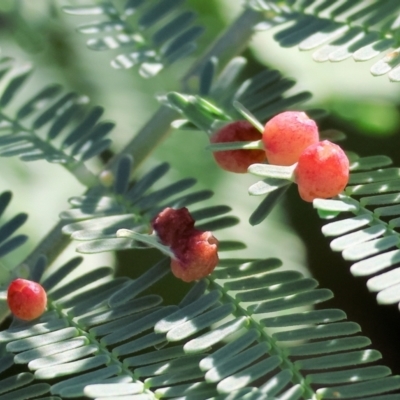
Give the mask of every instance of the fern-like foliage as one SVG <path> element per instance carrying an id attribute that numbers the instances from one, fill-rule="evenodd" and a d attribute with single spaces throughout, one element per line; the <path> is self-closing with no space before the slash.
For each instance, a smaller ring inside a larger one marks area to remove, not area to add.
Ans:
<path id="1" fill-rule="evenodd" d="M 3 257 L 7 254 L 17 249 L 27 241 L 28 237 L 24 234 L 20 234 L 13 236 L 16 231 L 25 223 L 28 217 L 27 213 L 19 213 L 5 223 L 4 222 L 0 228 L 0 257 Z M 0 217 L 2 217 L 12 198 L 12 194 L 9 190 L 0 194 Z"/>
<path id="2" fill-rule="evenodd" d="M 314 206 L 323 218 L 333 218 L 338 214 L 341 218 L 324 226 L 322 232 L 329 237 L 337 237 L 331 243 L 331 248 L 335 251 L 341 251 L 344 259 L 354 263 L 350 269 L 354 276 L 372 276 L 366 283 L 369 290 L 377 293 L 377 301 L 381 304 L 387 304 L 400 303 L 399 290 L 399 275 L 400 271 L 398 267 L 400 250 L 399 249 L 400 238 L 398 229 L 400 225 L 399 185 L 400 169 L 391 166 L 391 160 L 385 156 L 375 156 L 356 159 L 351 166 L 350 182 L 343 195 L 337 201 L 315 201 Z"/>
<path id="3" fill-rule="evenodd" d="M 237 83 L 239 75 L 246 63 L 246 59 L 237 56 L 218 75 L 216 71 L 217 62 L 214 58 L 206 64 L 199 77 L 199 92 L 203 95 L 194 95 L 172 92 L 160 97 L 160 101 L 176 109 L 187 119 L 174 121 L 173 126 L 180 129 L 199 129 L 211 135 L 223 125 L 230 121 L 245 118 L 255 125 L 262 133 L 263 127 L 260 121 L 264 122 L 276 114 L 294 107 L 305 109 L 301 104 L 311 98 L 311 93 L 307 91 L 286 95 L 285 92 L 293 88 L 295 84 L 294 80 L 285 78 L 276 70 L 266 69 L 240 84 Z M 265 219 L 281 197 L 286 191 L 290 182 L 278 177 L 270 177 L 256 183 L 249 188 L 249 194 L 259 196 L 264 195 L 264 199 L 250 217 L 249 221 L 253 225 L 259 224 Z M 238 142 L 209 145 L 209 149 L 214 151 L 223 150 L 245 148 L 249 149 L 262 148 L 261 137 L 260 133 L 260 140 L 255 142 Z M 334 141 L 342 139 L 343 135 L 339 132 L 329 131 L 322 131 L 320 137 Z M 327 114 L 323 109 L 307 109 L 307 114 L 318 120 Z M 260 177 L 259 170 L 249 171 Z"/>
<path id="4" fill-rule="evenodd" d="M 6 265 L 1 259 L 10 253 L 16 251 L 27 241 L 28 237 L 23 234 L 15 234 L 18 229 L 24 224 L 28 217 L 27 213 L 19 213 L 6 222 L 2 221 L 0 228 L 0 323 L 6 317 L 9 311 L 6 302 L 6 290 L 11 280 L 18 276 L 24 276 L 33 275 L 24 266 Z M 12 198 L 12 194 L 10 191 L 6 191 L 0 194 L 0 218 L 3 219 L 5 210 L 10 204 Z"/>
<path id="5" fill-rule="evenodd" d="M 122 9 L 110 1 L 104 1 L 96 5 L 76 6 L 64 7 L 64 11 L 69 14 L 87 16 L 101 15 L 103 20 L 79 26 L 78 32 L 94 36 L 86 42 L 90 49 L 98 51 L 111 50 L 116 50 L 119 54 L 112 60 L 111 65 L 115 68 L 130 68 L 138 65 L 140 74 L 144 77 L 151 77 L 157 74 L 164 68 L 192 53 L 196 48 L 196 39 L 203 33 L 203 28 L 195 24 L 195 14 L 190 11 L 186 11 L 181 8 L 185 0 L 160 0 L 149 2 L 142 0 L 126 0 Z"/>
<path id="6" fill-rule="evenodd" d="M 70 202 L 75 208 L 61 213 L 60 218 L 68 222 L 63 228 L 63 232 L 70 235 L 73 239 L 85 242 L 77 247 L 77 251 L 83 253 L 95 253 L 104 251 L 119 250 L 134 248 L 156 247 L 171 257 L 171 251 L 157 240 L 156 235 L 148 235 L 151 220 L 166 207 L 181 208 L 204 201 L 211 197 L 213 193 L 209 190 L 205 190 L 186 193 L 196 183 L 196 179 L 186 178 L 149 193 L 149 190 L 169 171 L 169 166 L 166 162 L 154 168 L 136 182 L 130 183 L 129 179 L 132 168 L 132 158 L 128 156 L 120 157 L 114 172 L 108 171 L 103 172 L 103 181 L 111 179 L 113 182 L 111 186 L 96 187 L 83 196 L 70 198 Z M 223 216 L 232 209 L 226 206 L 213 206 L 193 211 L 192 216 L 197 221 L 196 228 L 202 230 L 217 230 L 238 224 L 238 218 L 231 216 Z M 230 241 L 220 241 L 219 249 L 225 250 L 243 248 L 244 244 L 240 242 Z"/>
<path id="7" fill-rule="evenodd" d="M 21 89 L 32 71 L 32 65 L 18 65 L 9 58 L 3 56 L 0 60 L 0 133 L 0 157 L 8 157 L 17 156 L 24 161 L 45 160 L 52 163 L 58 163 L 63 165 L 85 184 L 94 184 L 94 177 L 86 168 L 84 162 L 100 153 L 110 146 L 111 140 L 106 137 L 114 127 L 113 123 L 99 121 L 104 111 L 101 107 L 87 108 L 88 98 L 73 92 L 64 93 L 60 85 L 49 85 L 45 87 L 18 107 L 16 112 L 7 111 L 9 106 L 17 97 L 17 92 Z"/>
<path id="8" fill-rule="evenodd" d="M 351 161 L 349 183 L 343 194 L 331 200 L 315 199 L 313 204 L 322 218 L 330 220 L 340 217 L 336 220 L 330 222 L 322 228 L 323 235 L 330 237 L 336 237 L 331 243 L 332 250 L 342 252 L 343 258 L 353 263 L 349 271 L 355 276 L 372 276 L 367 282 L 367 286 L 370 291 L 377 293 L 377 301 L 381 304 L 387 304 L 400 303 L 399 289 L 400 281 L 398 264 L 400 260 L 400 252 L 399 248 L 400 238 L 399 232 L 400 222 L 400 169 L 391 166 L 392 162 L 387 156 L 375 156 L 360 158 L 354 154 L 348 154 Z M 288 181 L 279 178 L 283 174 L 282 170 L 278 170 L 276 176 L 271 178 L 275 166 L 259 165 L 249 167 L 249 171 L 259 176 L 268 176 L 265 180 L 256 183 L 249 188 L 250 193 L 257 195 L 267 194 L 264 202 L 266 208 L 275 198 L 288 187 Z"/>
<path id="9" fill-rule="evenodd" d="M 357 261 L 351 268 L 352 274 L 365 276 L 376 275 L 368 281 L 368 288 L 374 292 L 378 292 L 378 302 L 383 304 L 400 303 L 399 288 L 400 282 L 398 265 L 400 258 L 398 226 L 400 222 L 399 168 L 383 168 L 391 164 L 391 160 L 384 156 L 361 158 L 353 154 L 348 154 L 352 161 L 349 185 L 344 195 L 340 195 L 338 199 L 313 201 L 322 217 L 332 218 L 342 213 L 347 217 L 349 212 L 356 216 L 337 222 L 332 222 L 322 229 L 326 236 L 340 236 L 331 243 L 332 250 L 343 252 L 343 256 L 346 260 Z M 249 167 L 249 172 L 263 179 L 249 186 L 249 195 L 265 197 L 250 216 L 249 221 L 252 225 L 258 224 L 265 219 L 291 184 L 290 178 L 294 167 L 285 167 L 262 164 L 255 164 Z M 221 101 L 225 110 L 219 109 L 219 99 L 210 99 L 214 104 L 198 96 L 181 95 L 176 93 L 170 93 L 167 97 L 168 101 L 199 128 L 210 134 L 215 130 L 219 123 L 223 123 L 222 118 L 218 121 L 218 116 L 229 115 L 229 105 Z M 243 84 L 238 96 L 231 92 L 228 101 L 232 104 L 236 99 L 242 100 L 249 110 L 241 104 L 236 104 L 236 109 L 249 120 L 262 129 L 259 118 L 268 107 L 264 100 L 264 93 L 274 97 L 274 90 L 268 90 L 270 83 L 264 84 L 266 74 L 273 74 L 276 78 L 271 82 L 279 87 L 282 77 L 268 70 Z M 232 143 L 228 145 L 211 145 L 211 149 L 217 148 L 221 150 L 231 148 L 258 148 L 256 143 Z M 278 101 L 274 102 L 276 112 L 282 111 L 286 105 L 284 97 L 279 97 Z M 339 134 L 323 131 L 321 136 L 331 133 L 330 140 L 341 139 Z M 256 98 L 261 102 L 258 109 L 251 101 Z M 204 72 L 199 84 L 206 79 Z M 183 126 L 190 126 L 185 121 Z M 182 125 L 180 121 L 175 126 Z M 251 99 L 247 104 L 246 98 Z M 232 86 L 233 79 L 229 80 Z M 250 93 L 246 97 L 248 89 Z M 278 91 L 278 97 L 282 94 Z"/>
<path id="10" fill-rule="evenodd" d="M 281 262 L 277 259 L 253 260 L 223 259 L 210 278 L 196 282 L 178 305 L 162 305 L 163 297 L 145 292 L 154 284 L 165 279 L 169 273 L 169 260 L 162 260 L 136 279 L 112 278 L 112 270 L 106 266 L 72 279 L 68 276 L 80 263 L 80 258 L 75 258 L 60 267 L 50 269 L 42 281 L 49 298 L 48 310 L 38 321 L 27 323 L 16 322 L 8 329 L 0 333 L 1 368 L 0 377 L 14 364 L 21 366 L 18 372 L 0 381 L 1 400 L 11 399 L 16 400 L 29 397 L 66 399 L 85 395 L 90 398 L 139 400 L 160 398 L 201 399 L 307 399 L 364 398 L 387 400 L 398 398 L 399 394 L 386 394 L 400 389 L 400 376 L 391 376 L 388 367 L 374 364 L 381 356 L 379 352 L 366 348 L 370 343 L 369 339 L 359 334 L 360 326 L 345 319 L 345 313 L 336 309 L 303 310 L 307 307 L 329 300 L 333 296 L 329 290 L 316 288 L 317 282 L 294 271 L 280 270 Z"/>
<path id="11" fill-rule="evenodd" d="M 325 1 L 311 0 L 297 0 L 281 2 L 280 0 L 247 0 L 248 6 L 257 11 L 264 13 L 266 20 L 258 25 L 258 29 L 263 30 L 282 24 L 286 25 L 273 36 L 282 47 L 298 46 L 300 50 L 314 50 L 312 57 L 315 61 L 322 62 L 326 61 L 339 62 L 351 57 L 356 61 L 368 61 L 384 52 L 384 56 L 371 66 L 371 73 L 377 76 L 387 74 L 392 81 L 400 81 L 400 54 L 399 50 L 400 4 L 395 0 L 376 0 L 372 1 L 356 0 Z"/>
<path id="12" fill-rule="evenodd" d="M 239 81 L 240 73 L 246 65 L 246 59 L 242 57 L 236 57 L 229 62 L 221 72 L 217 73 L 218 60 L 214 58 L 208 61 L 199 76 L 198 95 L 187 94 L 174 92 L 169 93 L 165 96 L 160 96 L 159 100 L 171 107 L 175 108 L 185 116 L 188 120 L 179 120 L 174 122 L 173 126 L 182 129 L 200 129 L 211 135 L 220 125 L 243 117 L 238 109 L 234 106 L 235 102 L 239 102 L 245 106 L 257 120 L 266 121 L 277 113 L 306 101 L 311 98 L 311 93 L 307 91 L 300 92 L 295 94 L 285 95 L 285 92 L 293 88 L 296 82 L 292 79 L 284 78 L 278 71 L 266 69 L 241 83 Z M 307 110 L 308 114 L 318 118 L 325 113 L 321 110 Z"/>

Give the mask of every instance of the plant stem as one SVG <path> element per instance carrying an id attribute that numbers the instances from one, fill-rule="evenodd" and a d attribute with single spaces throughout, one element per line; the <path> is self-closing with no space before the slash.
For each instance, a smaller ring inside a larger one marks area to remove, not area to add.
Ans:
<path id="1" fill-rule="evenodd" d="M 79 182 L 88 187 L 90 187 L 94 186 L 98 183 L 98 179 L 97 178 L 86 166 L 83 162 L 78 162 L 66 167 L 78 180 Z"/>
<path id="2" fill-rule="evenodd" d="M 246 48 L 249 41 L 254 32 L 253 26 L 263 19 L 263 14 L 250 9 L 245 9 L 241 15 L 219 36 L 216 41 L 212 43 L 208 50 L 199 58 L 189 70 L 182 80 L 183 86 L 186 86 L 188 80 L 194 76 L 198 75 L 211 57 L 217 57 L 221 64 L 225 63 L 238 54 L 239 54 Z"/>
<path id="3" fill-rule="evenodd" d="M 219 60 L 225 62 L 241 52 L 246 48 L 247 44 L 253 33 L 253 27 L 257 22 L 261 21 L 262 14 L 250 9 L 246 9 L 235 22 L 230 25 L 202 56 L 189 70 L 181 80 L 182 89 L 185 90 L 190 79 L 200 73 L 205 65 L 211 57 L 218 56 Z M 129 154 L 133 156 L 134 160 L 133 171 L 137 170 L 138 167 L 152 151 L 156 146 L 169 132 L 171 123 L 178 116 L 177 112 L 165 106 L 161 106 L 150 120 L 126 146 L 124 150 L 119 154 L 113 157 L 107 168 L 114 166 L 122 155 Z"/>
<path id="4" fill-rule="evenodd" d="M 178 112 L 166 106 L 161 106 L 144 126 L 139 131 L 135 137 L 129 142 L 121 152 L 113 157 L 107 165 L 105 169 L 112 169 L 117 164 L 121 157 L 127 154 L 133 156 L 133 167 L 132 171 L 137 170 L 138 167 L 154 149 L 158 143 L 160 143 L 170 130 L 172 121 L 178 117 Z"/>
<path id="5" fill-rule="evenodd" d="M 304 390 L 304 396 L 307 396 L 307 399 L 314 399 L 316 393 L 302 374 L 295 366 L 294 362 L 288 357 L 284 349 L 276 344 L 276 340 L 271 336 L 251 313 L 233 296 L 215 279 L 210 279 L 210 290 L 212 288 L 223 293 L 221 300 L 224 304 L 233 304 L 237 307 L 234 315 L 242 317 L 245 316 L 249 320 L 251 325 L 260 332 L 260 337 L 264 337 L 264 339 L 271 347 L 268 353 L 270 356 L 277 355 L 282 359 L 281 369 L 283 370 L 287 369 L 293 373 L 293 382 L 301 385 Z"/>
<path id="6" fill-rule="evenodd" d="M 35 148 L 42 150 L 44 154 L 50 154 L 59 156 L 61 158 L 65 158 L 67 161 L 60 164 L 69 171 L 81 183 L 86 186 L 93 186 L 97 181 L 96 177 L 86 166 L 82 161 L 77 161 L 71 156 L 54 146 L 49 139 L 43 140 L 37 133 L 35 129 L 26 127 L 16 118 L 9 117 L 1 111 L 0 114 L 1 120 L 9 122 L 12 126 L 17 135 L 21 136 L 22 135 L 33 143 Z"/>
<path id="7" fill-rule="evenodd" d="M 27 265 L 32 268 L 33 266 L 41 255 L 45 255 L 48 261 L 47 265 L 50 266 L 57 256 L 66 248 L 70 241 L 67 235 L 62 234 L 61 228 L 65 225 L 65 221 L 60 220 L 47 234 L 42 240 L 35 248 L 25 259 L 22 263 Z"/>
<path id="8" fill-rule="evenodd" d="M 187 85 L 187 81 L 191 78 L 199 74 L 207 61 L 214 56 L 218 56 L 219 60 L 224 61 L 228 60 L 241 52 L 246 46 L 253 33 L 253 27 L 257 22 L 261 20 L 262 14 L 246 8 L 235 22 L 230 25 L 191 68 L 183 78 L 181 84 L 184 90 Z M 170 130 L 170 124 L 178 115 L 176 111 L 165 106 L 161 106 L 149 121 L 125 147 L 121 152 L 113 157 L 107 165 L 106 169 L 110 169 L 117 164 L 122 155 L 130 154 L 134 157 L 133 171 L 137 170 L 139 166 L 154 149 L 159 142 L 163 140 Z M 49 261 L 49 265 L 56 257 L 69 244 L 69 239 L 62 234 L 63 221 L 59 221 L 34 250 L 23 262 L 30 266 L 34 263 L 41 254 L 46 255 Z"/>

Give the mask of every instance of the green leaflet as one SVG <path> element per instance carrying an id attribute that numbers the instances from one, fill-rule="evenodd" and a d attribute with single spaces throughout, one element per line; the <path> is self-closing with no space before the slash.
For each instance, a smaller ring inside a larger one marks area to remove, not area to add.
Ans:
<path id="1" fill-rule="evenodd" d="M 338 236 L 352 231 L 358 228 L 361 228 L 367 225 L 373 221 L 373 215 L 365 213 L 354 217 L 333 222 L 323 226 L 322 233 L 326 236 Z"/>
<path id="2" fill-rule="evenodd" d="M 265 343 L 260 343 L 244 351 L 240 352 L 237 356 L 231 358 L 224 363 L 219 363 L 218 367 L 215 367 L 207 371 L 205 377 L 206 381 L 211 382 L 218 382 L 225 378 L 242 369 L 252 363 L 256 360 L 266 355 L 271 346 Z"/>
<path id="3" fill-rule="evenodd" d="M 137 376 L 151 376 L 162 375 L 166 370 L 170 374 L 176 374 L 180 372 L 184 372 L 185 369 L 198 368 L 198 364 L 202 357 L 201 353 L 200 355 L 192 355 L 181 357 L 177 359 L 170 361 L 167 365 L 163 362 L 158 363 L 136 369 Z"/>
<path id="4" fill-rule="evenodd" d="M 216 329 L 197 338 L 191 340 L 185 344 L 184 349 L 188 354 L 193 353 L 203 352 L 211 346 L 223 340 L 231 334 L 237 331 L 242 327 L 247 325 L 248 321 L 244 316 L 235 320 L 226 323 L 220 326 Z"/>
<path id="5" fill-rule="evenodd" d="M 181 345 L 176 345 L 178 346 L 173 346 L 166 348 L 149 352 L 144 355 L 140 355 L 129 357 L 124 360 L 124 365 L 133 367 L 138 366 L 156 363 L 162 361 L 173 359 L 178 359 L 184 356 L 185 354 Z"/>
<path id="6" fill-rule="evenodd" d="M 386 392 L 392 391 L 398 389 L 400 386 L 400 380 L 396 377 L 387 377 L 365 382 L 352 385 L 338 386 L 327 389 L 321 389 L 317 391 L 324 396 L 328 397 L 339 393 L 342 398 L 350 398 L 355 395 L 376 394 L 375 392 L 382 390 L 382 389 Z M 379 386 L 379 389 L 376 388 Z"/>
<path id="7" fill-rule="evenodd" d="M 177 306 L 165 306 L 160 308 L 156 308 L 155 311 L 146 313 L 147 315 L 143 316 L 142 318 L 136 319 L 130 324 L 126 324 L 119 329 L 114 332 L 109 334 L 105 336 L 101 339 L 101 343 L 107 346 L 126 341 L 126 340 L 138 335 L 143 332 L 154 326 L 159 320 L 172 313 L 176 310 Z"/>
<path id="8" fill-rule="evenodd" d="M 60 354 L 55 357 L 51 355 L 35 359 L 27 365 L 32 370 L 38 370 L 51 367 L 54 365 L 68 363 L 80 359 L 97 352 L 100 349 L 95 345 L 90 345 L 86 346 L 83 346 L 75 349 L 65 350 Z M 71 366 L 77 367 L 77 365 L 72 363 L 68 365 Z M 43 371 L 40 373 L 43 374 Z"/>
<path id="9" fill-rule="evenodd" d="M 6 342 L 18 340 L 34 335 L 47 333 L 55 331 L 61 328 L 67 327 L 67 322 L 60 320 L 51 320 L 53 321 L 46 322 L 39 324 L 33 324 L 33 326 L 23 327 L 19 328 L 10 329 L 6 331 L 2 331 L 0 334 L 0 342 Z"/>
<path id="10" fill-rule="evenodd" d="M 359 332 L 361 327 L 357 324 L 352 322 L 337 322 L 339 323 L 325 325 L 316 327 L 296 329 L 289 332 L 279 332 L 272 335 L 273 338 L 280 341 L 303 340 L 307 340 L 316 339 L 335 336 L 340 336 L 351 335 Z"/>
<path id="11" fill-rule="evenodd" d="M 188 322 L 181 324 L 177 327 L 169 330 L 166 336 L 167 340 L 171 342 L 178 341 L 186 338 L 201 331 L 205 328 L 209 327 L 213 324 L 218 322 L 222 320 L 233 312 L 235 307 L 230 304 L 226 304 L 221 306 L 213 308 L 212 310 L 204 312 L 201 316 L 197 316 L 192 318 Z"/>
<path id="12" fill-rule="evenodd" d="M 230 362 L 230 358 L 234 355 L 237 354 L 252 344 L 260 335 L 259 331 L 253 330 L 249 330 L 239 338 L 239 339 L 228 344 L 206 357 L 202 359 L 199 365 L 202 370 L 205 371 L 211 370 L 212 368 L 217 369 L 218 366 L 226 362 Z"/>
<path id="13" fill-rule="evenodd" d="M 29 350 L 38 347 L 50 344 L 55 343 L 78 336 L 79 332 L 76 328 L 72 327 L 68 327 L 53 332 L 47 333 L 33 337 L 26 338 L 13 341 L 7 344 L 7 351 L 12 352 L 19 352 Z"/>
<path id="14" fill-rule="evenodd" d="M 35 373 L 35 377 L 38 379 L 51 379 L 55 378 L 60 377 L 74 373 L 81 373 L 98 367 L 109 363 L 110 357 L 106 355 L 99 355 L 90 357 L 81 360 L 69 362 L 44 368 L 38 369 Z"/>
<path id="15" fill-rule="evenodd" d="M 208 309 L 213 306 L 219 299 L 223 295 L 218 291 L 213 291 L 191 303 L 187 306 L 168 316 L 162 319 L 157 322 L 154 328 L 156 333 L 162 333 L 170 331 L 174 326 L 181 326 L 187 320 L 192 320 L 192 318 Z"/>
<path id="16" fill-rule="evenodd" d="M 180 396 L 185 398 L 196 397 L 215 398 L 218 394 L 214 386 L 205 382 L 200 382 L 198 383 L 185 383 L 171 386 L 158 389 L 154 392 L 158 396 Z"/>
<path id="17" fill-rule="evenodd" d="M 160 304 L 163 300 L 161 296 L 155 295 L 148 295 L 130 301 L 118 307 L 115 307 L 111 310 L 100 310 L 96 313 L 90 313 L 79 318 L 76 320 L 82 325 L 86 327 L 90 327 L 110 322 L 114 320 L 119 319 L 123 317 L 150 309 Z"/>
<path id="18" fill-rule="evenodd" d="M 237 390 L 246 385 L 246 386 L 250 384 L 260 377 L 269 372 L 274 370 L 281 362 L 280 357 L 276 356 L 272 356 L 265 360 L 261 361 L 242 370 L 222 380 L 217 386 L 218 391 L 224 393 L 229 393 L 233 390 Z M 240 364 L 236 366 L 236 367 L 240 367 Z"/>
<path id="19" fill-rule="evenodd" d="M 63 341 L 61 344 L 57 342 L 47 345 L 38 347 L 38 348 L 22 352 L 15 356 L 14 361 L 16 363 L 25 363 L 34 362 L 41 359 L 52 356 L 59 353 L 68 352 L 74 349 L 78 349 L 79 352 L 86 347 L 84 346 L 89 344 L 89 340 L 85 337 L 81 336 L 73 339 Z M 56 357 L 53 358 L 56 359 Z"/>
<path id="20" fill-rule="evenodd" d="M 110 383 L 111 384 L 106 384 L 88 385 L 84 391 L 85 395 L 91 398 L 95 398 L 105 396 L 109 397 L 116 396 L 114 397 L 120 396 L 124 396 L 141 393 L 143 390 L 143 385 L 138 383 L 120 383 L 122 384 L 114 383 L 116 384 Z"/>
<path id="21" fill-rule="evenodd" d="M 341 310 L 335 309 L 323 309 L 325 310 L 320 310 L 304 311 L 304 312 L 261 319 L 261 323 L 264 325 L 270 327 L 277 327 L 294 326 L 302 324 L 308 324 L 327 323 L 339 321 L 345 319 L 346 317 L 345 313 Z"/>
<path id="22" fill-rule="evenodd" d="M 340 383 L 350 383 L 356 381 L 362 381 L 372 379 L 370 378 L 382 377 L 390 375 L 390 371 L 387 367 L 381 366 L 372 366 L 374 367 L 360 368 L 354 368 L 349 370 L 336 372 L 309 374 L 308 379 L 312 382 L 325 384 Z"/>
<path id="23" fill-rule="evenodd" d="M 399 241 L 399 237 L 396 235 L 390 235 L 382 238 L 370 241 L 366 243 L 362 243 L 359 245 L 355 245 L 350 248 L 343 251 L 343 258 L 347 260 L 354 261 L 366 258 L 374 255 L 398 245 Z"/>
<path id="24" fill-rule="evenodd" d="M 17 389 L 21 386 L 24 386 L 30 383 L 34 380 L 34 378 L 33 374 L 27 373 L 22 373 L 18 374 L 2 380 L 1 383 L 0 395 L 6 392 Z"/>
<path id="25" fill-rule="evenodd" d="M 349 247 L 351 247 L 363 242 L 365 242 L 376 238 L 386 233 L 386 227 L 382 224 L 378 224 L 372 226 L 368 228 L 363 229 L 356 232 L 341 236 L 340 238 L 336 239 L 331 242 L 331 246 L 332 250 L 337 251 L 341 251 Z"/>
<path id="26" fill-rule="evenodd" d="M 24 387 L 3 395 L 0 398 L 2 400 L 22 400 L 27 398 L 27 396 L 40 396 L 48 393 L 50 389 L 50 385 L 46 383 L 38 383 L 36 384 L 30 385 L 26 387 Z"/>

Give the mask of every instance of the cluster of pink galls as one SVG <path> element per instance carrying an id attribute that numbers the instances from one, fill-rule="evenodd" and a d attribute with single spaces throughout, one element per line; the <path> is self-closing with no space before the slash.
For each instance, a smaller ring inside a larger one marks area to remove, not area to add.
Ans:
<path id="1" fill-rule="evenodd" d="M 214 152 L 214 158 L 220 167 L 231 172 L 245 173 L 250 165 L 267 161 L 272 165 L 289 166 L 297 163 L 294 174 L 294 179 L 298 186 L 299 194 L 303 200 L 310 202 L 317 198 L 328 198 L 333 197 L 341 193 L 348 183 L 349 175 L 349 161 L 343 150 L 337 145 L 326 140 L 320 142 L 317 124 L 303 112 L 288 111 L 277 115 L 267 122 L 261 137 L 265 150 L 234 150 Z M 210 143 L 218 143 L 260 140 L 260 132 L 247 121 L 235 121 L 225 126 L 214 134 L 210 139 Z"/>
<path id="2" fill-rule="evenodd" d="M 272 165 L 289 166 L 297 163 L 294 172 L 294 179 L 298 186 L 300 196 L 306 201 L 310 202 L 317 198 L 328 198 L 339 194 L 345 187 L 348 181 L 349 173 L 349 162 L 347 157 L 340 147 L 328 141 L 319 141 L 318 125 L 303 112 L 284 112 L 268 121 L 262 134 L 263 150 L 232 150 L 213 152 L 214 158 L 220 167 L 231 172 L 244 173 L 251 164 L 268 161 Z M 205 277 L 213 271 L 218 262 L 217 246 L 218 242 L 211 232 L 203 232 L 194 228 L 195 222 L 186 208 L 178 209 L 166 208 L 153 219 L 152 226 L 160 241 L 165 245 L 170 247 L 174 254 L 171 263 L 171 268 L 174 275 L 184 281 L 188 282 Z M 236 121 L 225 126 L 210 137 L 211 143 L 223 143 L 260 140 L 260 132 L 247 121 Z"/>
<path id="3" fill-rule="evenodd" d="M 217 249 L 218 241 L 210 231 L 201 231 L 194 228 L 195 221 L 186 208 L 177 209 L 167 208 L 156 216 L 152 223 L 153 228 L 162 243 L 170 247 L 173 252 L 175 257 L 171 260 L 171 270 L 174 275 L 186 282 L 190 282 L 194 280 L 200 279 L 208 275 L 213 271 L 219 260 Z"/>

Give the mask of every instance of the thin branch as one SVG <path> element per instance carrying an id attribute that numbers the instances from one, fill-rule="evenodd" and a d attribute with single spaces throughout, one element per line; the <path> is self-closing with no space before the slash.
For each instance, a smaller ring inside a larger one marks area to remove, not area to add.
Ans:
<path id="1" fill-rule="evenodd" d="M 247 8 L 239 17 L 211 46 L 204 54 L 190 69 L 181 82 L 182 86 L 185 87 L 188 80 L 192 77 L 198 75 L 201 71 L 205 63 L 213 56 L 218 56 L 219 59 L 228 60 L 241 52 L 246 46 L 253 33 L 253 26 L 262 18 L 261 14 Z M 105 169 L 110 169 L 115 166 L 123 155 L 130 154 L 134 157 L 133 171 L 137 169 L 138 167 L 155 148 L 157 143 L 163 140 L 170 130 L 170 124 L 177 117 L 177 112 L 162 105 L 138 133 L 125 147 L 121 152 L 113 157 Z M 57 255 L 62 252 L 69 243 L 69 239 L 63 235 L 61 230 L 65 222 L 60 221 L 43 239 L 30 255 L 22 262 L 32 267 L 32 265 L 42 253 L 48 257 L 50 265 Z"/>
<path id="2" fill-rule="evenodd" d="M 182 88 L 184 92 L 189 80 L 200 73 L 205 65 L 211 57 L 218 56 L 219 60 L 227 61 L 243 51 L 246 47 L 249 40 L 254 33 L 253 26 L 262 19 L 262 15 L 250 9 L 246 9 L 239 17 L 236 21 L 229 26 L 204 54 L 188 71 L 181 81 Z M 120 157 L 126 154 L 132 155 L 134 159 L 133 171 L 139 166 L 152 151 L 161 140 L 165 138 L 169 131 L 171 122 L 178 116 L 177 112 L 162 105 L 150 120 L 126 146 L 122 152 L 112 158 L 106 169 L 110 169 L 117 164 Z"/>

